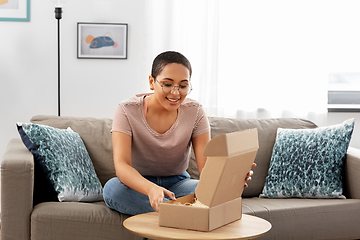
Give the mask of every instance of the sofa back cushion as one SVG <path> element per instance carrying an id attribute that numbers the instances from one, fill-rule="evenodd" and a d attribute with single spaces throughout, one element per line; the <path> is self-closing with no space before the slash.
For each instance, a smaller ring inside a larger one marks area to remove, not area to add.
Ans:
<path id="1" fill-rule="evenodd" d="M 247 129 L 258 128 L 258 135 L 259 147 L 255 161 L 257 163 L 257 167 L 253 168 L 254 174 L 251 181 L 248 183 L 249 187 L 245 189 L 242 196 L 245 197 L 257 197 L 262 191 L 268 171 L 273 147 L 275 142 L 277 130 L 278 127 L 285 128 L 299 129 L 310 128 L 315 128 L 318 126 L 310 121 L 301 119 L 293 118 L 263 119 L 237 119 L 217 117 L 209 117 L 209 120 L 211 128 L 211 136 L 212 138 L 218 135 Z M 195 170 L 196 164 L 193 154 L 191 158 L 188 171 L 193 178 L 198 178 L 198 173 L 196 169 Z"/>
<path id="2" fill-rule="evenodd" d="M 221 134 L 254 128 L 258 128 L 259 149 L 255 161 L 258 166 L 253 168 L 254 174 L 251 181 L 248 183 L 249 187 L 244 190 L 243 197 L 257 197 L 262 191 L 268 171 L 269 165 L 278 127 L 296 129 L 315 128 L 318 126 L 310 121 L 301 119 L 291 118 L 267 119 L 242 119 L 215 117 L 209 117 L 211 129 L 211 138 Z M 48 125 L 56 128 L 65 129 L 69 127 L 80 135 L 89 154 L 100 182 L 104 185 L 108 180 L 116 175 L 113 161 L 111 132 L 112 123 L 112 119 L 100 118 L 78 117 L 63 117 L 39 115 L 32 118 L 31 122 L 38 124 Z M 196 161 L 192 152 L 188 170 L 193 179 L 199 177 L 196 165 Z"/>
<path id="3" fill-rule="evenodd" d="M 111 131 L 112 121 L 111 119 L 106 119 L 83 117 L 64 117 L 39 115 L 33 117 L 30 121 L 33 123 L 45 125 L 61 129 L 66 129 L 69 127 L 74 131 L 79 134 L 82 139 L 92 161 L 97 175 L 102 185 L 108 180 L 116 175 L 113 161 Z"/>

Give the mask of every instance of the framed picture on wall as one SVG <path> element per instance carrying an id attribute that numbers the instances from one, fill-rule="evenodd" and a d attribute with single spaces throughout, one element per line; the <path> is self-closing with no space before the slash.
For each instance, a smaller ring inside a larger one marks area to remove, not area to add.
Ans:
<path id="1" fill-rule="evenodd" d="M 30 21 L 30 0 L 0 0 L 0 21 Z"/>
<path id="2" fill-rule="evenodd" d="M 127 45 L 128 25 L 121 23 L 78 23 L 77 32 L 77 57 L 81 59 L 127 59 Z"/>

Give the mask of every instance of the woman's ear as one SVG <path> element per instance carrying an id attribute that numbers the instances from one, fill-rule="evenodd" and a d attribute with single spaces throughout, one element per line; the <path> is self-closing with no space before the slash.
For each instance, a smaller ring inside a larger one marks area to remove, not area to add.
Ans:
<path id="1" fill-rule="evenodd" d="M 154 90 L 154 87 L 155 81 L 154 77 L 150 75 L 149 78 L 149 80 L 150 90 Z"/>

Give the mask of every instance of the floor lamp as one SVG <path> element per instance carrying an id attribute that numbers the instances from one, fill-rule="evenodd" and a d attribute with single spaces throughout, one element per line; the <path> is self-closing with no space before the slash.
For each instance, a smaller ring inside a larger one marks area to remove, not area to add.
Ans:
<path id="1" fill-rule="evenodd" d="M 51 0 L 54 4 L 55 2 L 55 19 L 57 19 L 57 28 L 58 32 L 57 34 L 58 38 L 57 42 L 58 40 L 58 116 L 60 116 L 60 88 L 60 66 L 61 68 L 60 59 L 60 21 L 62 17 L 62 8 L 63 4 L 68 0 Z"/>

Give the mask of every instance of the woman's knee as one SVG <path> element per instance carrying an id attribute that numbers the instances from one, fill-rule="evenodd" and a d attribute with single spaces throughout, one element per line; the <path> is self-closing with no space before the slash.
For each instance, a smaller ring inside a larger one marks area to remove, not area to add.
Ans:
<path id="1" fill-rule="evenodd" d="M 114 194 L 114 193 L 118 187 L 117 185 L 122 184 L 120 180 L 116 177 L 112 178 L 113 179 L 108 180 L 104 186 L 103 190 L 103 194 L 104 198 L 107 197 L 109 197 Z"/>
<path id="2" fill-rule="evenodd" d="M 113 178 L 106 183 L 104 187 L 103 194 L 104 200 L 107 206 L 112 209 L 125 214 L 134 215 L 147 212 L 153 211 L 150 204 L 147 196 L 140 193 L 130 188 L 125 185 L 117 178 Z"/>
<path id="3" fill-rule="evenodd" d="M 106 182 L 103 189 L 103 197 L 105 202 L 110 208 L 114 209 L 114 205 L 113 207 L 114 202 L 119 201 L 119 196 L 121 197 L 122 194 L 119 194 L 123 191 L 120 189 L 126 186 L 116 177 L 114 177 Z"/>

